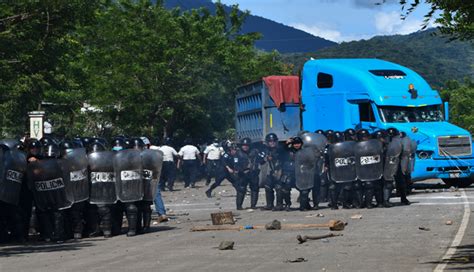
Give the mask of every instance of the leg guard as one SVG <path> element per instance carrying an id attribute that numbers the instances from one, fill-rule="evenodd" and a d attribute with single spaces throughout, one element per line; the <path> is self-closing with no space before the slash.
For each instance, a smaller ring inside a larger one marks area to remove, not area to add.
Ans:
<path id="1" fill-rule="evenodd" d="M 143 208 L 144 208 L 143 213 L 143 230 L 144 232 L 148 232 L 150 229 L 151 222 L 152 212 L 151 206 L 149 204 L 145 204 Z"/>
<path id="2" fill-rule="evenodd" d="M 128 223 L 128 229 L 127 236 L 134 236 L 136 235 L 137 227 L 137 214 L 138 210 L 136 204 L 132 202 L 133 203 L 126 203 L 126 215 Z"/>
<path id="3" fill-rule="evenodd" d="M 64 216 L 63 211 L 54 211 L 53 215 L 54 219 L 54 223 L 53 240 L 56 241 L 61 241 L 65 239 L 64 220 Z"/>
<path id="4" fill-rule="evenodd" d="M 339 190 L 340 186 L 334 182 L 329 186 L 328 190 L 329 196 L 329 205 L 331 208 L 332 209 L 338 209 L 338 200 Z"/>
<path id="5" fill-rule="evenodd" d="M 393 188 L 393 182 L 391 181 L 384 181 L 383 186 L 383 206 L 387 208 L 392 207 L 392 204 L 390 203 L 390 199 Z"/>
<path id="6" fill-rule="evenodd" d="M 239 210 L 243 210 L 243 207 L 242 207 L 245 196 L 245 191 L 239 190 L 237 190 L 236 199 L 236 209 Z"/>
<path id="7" fill-rule="evenodd" d="M 353 197 L 353 206 L 356 208 L 361 208 L 364 206 L 363 199 L 363 192 L 362 185 L 360 181 L 356 181 L 354 184 Z"/>
<path id="8" fill-rule="evenodd" d="M 80 239 L 82 238 L 82 234 L 84 227 L 84 214 L 85 202 L 75 203 L 71 208 L 72 226 L 73 229 L 74 239 Z"/>
<path id="9" fill-rule="evenodd" d="M 283 192 L 281 187 L 279 187 L 275 189 L 276 193 L 276 206 L 272 209 L 275 211 L 279 211 L 283 210 Z"/>
<path id="10" fill-rule="evenodd" d="M 308 210 L 310 209 L 309 198 L 309 190 L 304 190 L 300 191 L 300 210 L 303 211 Z"/>
<path id="11" fill-rule="evenodd" d="M 257 191 L 251 191 L 251 208 L 254 209 L 255 209 L 258 202 L 259 192 Z"/>
<path id="12" fill-rule="evenodd" d="M 272 210 L 274 206 L 274 198 L 275 200 L 274 190 L 271 188 L 265 188 L 266 205 L 264 209 L 268 210 Z"/>
<path id="13" fill-rule="evenodd" d="M 112 216 L 110 206 L 106 205 L 101 205 L 98 207 L 98 211 L 100 219 L 100 228 L 103 233 L 105 238 L 108 238 L 112 236 L 112 222 L 111 224 Z"/>

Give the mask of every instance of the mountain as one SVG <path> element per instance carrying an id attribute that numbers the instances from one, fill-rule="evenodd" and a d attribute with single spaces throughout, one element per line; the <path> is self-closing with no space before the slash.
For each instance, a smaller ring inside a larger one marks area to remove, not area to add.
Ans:
<path id="1" fill-rule="evenodd" d="M 264 36 L 256 43 L 256 47 L 263 50 L 268 51 L 276 50 L 282 53 L 309 52 L 313 52 L 326 47 L 330 47 L 336 45 L 337 43 L 318 37 L 312 35 L 308 33 L 259 16 L 249 15 L 246 20 L 242 28 L 242 33 L 259 32 Z M 164 0 L 164 6 L 169 9 L 178 7 L 184 10 L 197 9 L 201 7 L 208 8 L 211 12 L 215 11 L 215 6 L 211 0 Z M 231 10 L 231 7 L 226 7 L 227 12 Z"/>
<path id="2" fill-rule="evenodd" d="M 299 71 L 307 60 L 311 58 L 319 59 L 324 58 L 378 58 L 397 63 L 412 69 L 420 74 L 427 80 L 429 84 L 436 88 L 442 87 L 449 80 L 455 79 L 462 82 L 467 77 L 474 81 L 474 48 L 470 42 L 450 41 L 434 29 L 425 30 L 407 35 L 379 36 L 366 40 L 356 41 L 343 43 L 311 53 L 284 54 L 282 57 L 285 62 L 295 65 L 295 74 Z"/>

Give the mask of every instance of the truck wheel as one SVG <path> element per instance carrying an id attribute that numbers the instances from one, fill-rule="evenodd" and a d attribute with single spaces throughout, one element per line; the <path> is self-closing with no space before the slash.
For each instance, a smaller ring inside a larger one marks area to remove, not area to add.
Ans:
<path id="1" fill-rule="evenodd" d="M 445 178 L 447 179 L 442 179 L 445 184 L 450 187 L 452 186 L 462 188 L 466 188 L 470 186 L 474 182 L 473 178 L 463 178 L 453 179 Z"/>

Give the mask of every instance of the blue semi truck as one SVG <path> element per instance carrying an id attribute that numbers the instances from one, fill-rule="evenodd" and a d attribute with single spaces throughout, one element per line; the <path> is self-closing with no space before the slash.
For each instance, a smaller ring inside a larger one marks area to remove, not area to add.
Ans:
<path id="1" fill-rule="evenodd" d="M 348 128 L 360 129 L 365 128 L 372 132 L 378 129 L 386 129 L 392 127 L 405 132 L 419 144 L 416 154 L 415 170 L 412 174 L 412 180 L 416 181 L 433 178 L 439 178 L 451 185 L 466 186 L 472 183 L 474 175 L 474 160 L 472 148 L 472 137 L 469 132 L 448 122 L 448 103 L 442 103 L 439 93 L 431 88 L 419 74 L 403 66 L 378 59 L 320 59 L 306 61 L 300 78 L 296 76 L 270 76 L 237 88 L 236 101 L 236 130 L 237 138 L 249 137 L 254 141 L 262 141 L 266 134 L 272 132 L 277 134 L 280 140 L 284 140 L 297 134 L 300 130 L 313 131 L 320 129 L 325 130 L 329 129 L 342 131 Z"/>

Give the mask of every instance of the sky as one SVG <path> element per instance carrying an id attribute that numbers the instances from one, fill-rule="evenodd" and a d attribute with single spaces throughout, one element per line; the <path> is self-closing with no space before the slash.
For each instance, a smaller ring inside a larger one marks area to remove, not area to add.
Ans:
<path id="1" fill-rule="evenodd" d="M 424 18 L 423 17 L 429 10 L 429 6 L 425 4 L 421 4 L 417 9 L 404 20 L 400 18 L 403 13 L 399 0 L 386 0 L 384 4 L 376 5 L 384 0 L 221 0 L 222 3 L 227 5 L 238 4 L 241 10 L 248 10 L 253 15 L 257 15 L 307 32 L 314 35 L 336 42 L 344 42 L 364 39 L 368 39 L 374 36 L 383 35 L 408 34 L 420 30 Z M 430 27 L 435 25 L 430 23 Z"/>

